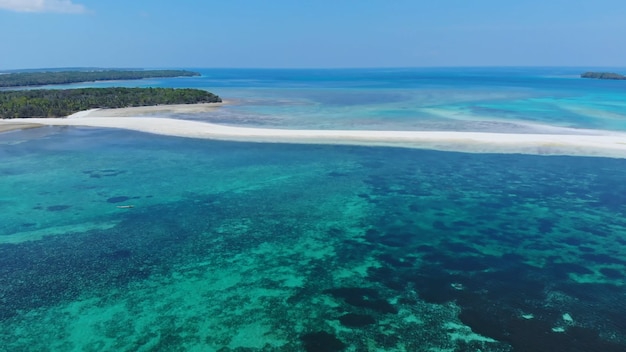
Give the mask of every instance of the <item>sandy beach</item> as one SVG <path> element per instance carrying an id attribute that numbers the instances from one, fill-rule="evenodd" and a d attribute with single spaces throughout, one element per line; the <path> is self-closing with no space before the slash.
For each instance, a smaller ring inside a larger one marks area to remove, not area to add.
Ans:
<path id="1" fill-rule="evenodd" d="M 0 120 L 0 133 L 15 130 L 20 130 L 24 129 L 40 127 L 42 126 L 41 124 L 29 123 L 3 123 L 3 120 Z"/>
<path id="2" fill-rule="evenodd" d="M 523 154 L 589 156 L 626 158 L 626 133 L 606 131 L 581 130 L 579 134 L 573 128 L 571 134 L 521 134 L 499 133 L 438 131 L 375 131 L 353 130 L 296 130 L 253 128 L 226 126 L 198 121 L 182 120 L 165 117 L 146 116 L 143 114 L 160 114 L 194 112 L 215 108 L 216 104 L 196 104 L 198 105 L 164 106 L 83 111 L 66 118 L 41 118 L 0 120 L 0 131 L 45 125 L 56 126 L 83 126 L 126 129 L 162 135 L 220 140 L 256 142 L 326 144 L 403 147 L 478 153 L 519 153 Z"/>
<path id="3" fill-rule="evenodd" d="M 190 114 L 206 112 L 229 103 L 226 101 L 219 103 L 187 104 L 161 105 L 123 108 L 109 109 L 95 109 L 87 111 L 88 112 L 82 116 L 89 116 L 93 114 L 98 117 L 123 117 L 159 115 L 164 115 L 176 113 L 188 113 Z"/>

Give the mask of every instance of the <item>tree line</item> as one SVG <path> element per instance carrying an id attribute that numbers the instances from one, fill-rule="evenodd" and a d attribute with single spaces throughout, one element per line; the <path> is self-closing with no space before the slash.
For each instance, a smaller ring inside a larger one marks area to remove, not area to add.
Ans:
<path id="1" fill-rule="evenodd" d="M 212 93 L 200 89 L 148 88 L 83 88 L 81 89 L 46 90 L 0 91 L 0 118 L 63 117 L 80 111 L 97 108 L 117 108 L 174 104 L 217 103 L 222 101 L 220 97 Z"/>
<path id="2" fill-rule="evenodd" d="M 150 78 L 185 77 L 199 76 L 199 73 L 185 70 L 102 70 L 98 71 L 71 71 L 49 72 L 22 72 L 16 73 L 0 74 L 0 87 L 39 86 L 44 85 L 67 84 L 85 82 L 113 80 L 132 80 Z"/>

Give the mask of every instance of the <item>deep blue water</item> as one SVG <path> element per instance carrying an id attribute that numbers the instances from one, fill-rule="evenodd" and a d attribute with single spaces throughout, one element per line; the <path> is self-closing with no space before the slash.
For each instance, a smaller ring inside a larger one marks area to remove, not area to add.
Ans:
<path id="1" fill-rule="evenodd" d="M 456 153 L 389 148 L 222 142 L 158 136 L 119 130 L 50 127 L 0 134 L 0 350 L 19 351 L 618 351 L 626 350 L 626 163 L 625 159 Z M 273 126 L 279 128 L 433 128 L 527 131 L 526 122 L 575 128 L 623 129 L 625 83 L 576 79 L 581 69 L 537 69 L 251 70 L 203 70 L 200 78 L 97 83 L 91 85 L 205 87 L 232 103 L 206 115 L 181 117 L 236 124 Z"/>

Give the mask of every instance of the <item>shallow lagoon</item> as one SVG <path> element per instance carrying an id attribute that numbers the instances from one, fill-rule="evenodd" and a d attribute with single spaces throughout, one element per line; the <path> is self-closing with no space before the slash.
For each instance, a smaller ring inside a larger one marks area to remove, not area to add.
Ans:
<path id="1" fill-rule="evenodd" d="M 45 128 L 4 134 L 1 153 L 0 216 L 0 344 L 8 351 L 136 350 L 141 351 L 476 351 L 623 351 L 626 345 L 625 263 L 626 159 L 448 153 L 407 149 L 219 142 L 155 136 L 132 132 L 84 128 Z"/>
<path id="2" fill-rule="evenodd" d="M 204 89 L 214 92 L 229 102 L 228 106 L 203 115 L 178 115 L 183 118 L 196 119 L 225 124 L 279 128 L 314 129 L 417 130 L 443 130 L 520 133 L 542 133 L 547 126 L 626 131 L 626 84 L 622 81 L 580 79 L 579 74 L 591 68 L 513 68 L 483 68 L 335 69 L 197 69 L 201 77 L 109 82 L 93 82 L 72 85 L 68 87 L 104 87 L 115 86 L 138 87 L 186 87 Z M 601 68 L 620 72 L 625 68 Z"/>

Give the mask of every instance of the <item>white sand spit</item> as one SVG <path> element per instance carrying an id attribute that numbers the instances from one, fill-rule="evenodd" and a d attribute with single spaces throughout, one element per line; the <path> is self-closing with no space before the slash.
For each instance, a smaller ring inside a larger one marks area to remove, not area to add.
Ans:
<path id="1" fill-rule="evenodd" d="M 195 121 L 156 117 L 96 117 L 98 111 L 91 111 L 86 114 L 75 115 L 71 118 L 17 119 L 0 121 L 0 124 L 17 124 L 32 123 L 44 125 L 73 126 L 84 126 L 127 129 L 162 135 L 220 140 L 259 142 L 354 145 L 375 146 L 390 146 L 479 153 L 513 153 L 547 155 L 566 155 L 626 158 L 626 134 L 608 131 L 597 131 L 591 135 L 587 129 L 585 134 L 520 134 L 446 131 L 374 131 L 352 130 L 294 130 L 235 127 Z"/>

